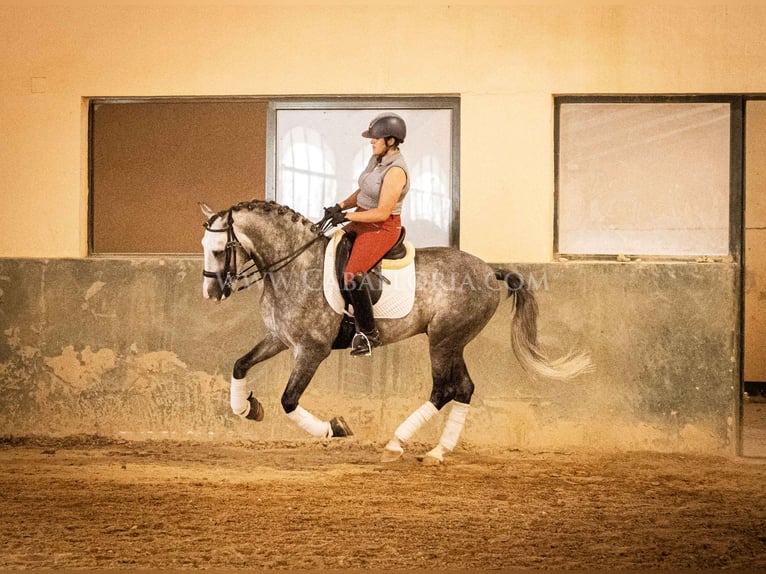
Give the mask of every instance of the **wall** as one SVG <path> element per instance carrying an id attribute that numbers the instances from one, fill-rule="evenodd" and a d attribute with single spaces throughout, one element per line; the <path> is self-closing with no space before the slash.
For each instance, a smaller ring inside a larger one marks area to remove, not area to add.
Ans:
<path id="1" fill-rule="evenodd" d="M 264 422 L 241 421 L 229 409 L 228 382 L 234 360 L 254 346 L 264 331 L 258 311 L 259 286 L 218 305 L 200 298 L 200 260 L 193 258 L 168 259 L 0 260 L 0 284 L 3 290 L 0 309 L 0 435 L 95 433 L 126 438 L 283 440 L 307 437 L 283 415 L 279 403 L 292 363 L 288 352 L 253 368 L 248 378 L 250 387 L 267 409 Z M 466 360 L 477 388 L 464 437 L 468 444 L 539 449 L 575 447 L 731 452 L 736 442 L 734 340 L 730 321 L 737 302 L 734 293 L 719 288 L 736 280 L 734 267 L 726 264 L 571 263 L 563 264 L 529 264 L 517 269 L 535 289 L 540 307 L 540 341 L 557 355 L 572 348 L 589 350 L 598 370 L 569 383 L 534 380 L 521 371 L 510 349 L 511 302 L 506 301 L 480 336 L 467 347 Z M 322 418 L 343 415 L 360 441 L 386 441 L 399 423 L 429 396 L 431 382 L 426 337 L 418 337 L 376 350 L 372 358 L 354 358 L 338 350 L 322 365 L 301 403 Z M 438 441 L 439 424 L 433 423 L 416 436 L 417 441 Z"/>
<path id="2" fill-rule="evenodd" d="M 762 33 L 766 6 L 657 4 L 601 5 L 597 2 L 553 3 L 484 2 L 480 7 L 462 1 L 389 2 L 391 16 L 381 19 L 380 3 L 366 0 L 326 2 L 255 0 L 231 4 L 199 0 L 187 6 L 180 2 L 124 3 L 79 2 L 55 7 L 54 2 L 9 0 L 0 7 L 0 113 L 4 142 L 0 164 L 0 227 L 12 230 L 32 213 L 39 223 L 22 233 L 4 233 L 0 238 L 0 257 L 75 257 L 87 254 L 87 121 L 84 98 L 95 96 L 355 94 L 459 94 L 461 98 L 461 246 L 468 251 L 494 261 L 549 261 L 552 249 L 553 178 L 552 93 L 678 93 L 763 91 L 766 74 L 766 39 Z"/>
<path id="3" fill-rule="evenodd" d="M 746 185 L 745 252 L 744 343 L 744 380 L 750 382 L 766 382 L 766 320 L 766 169 L 764 168 L 766 156 L 766 101 L 749 101 L 746 110 Z"/>
<path id="4" fill-rule="evenodd" d="M 518 447 L 577 445 L 732 452 L 736 443 L 738 390 L 737 267 L 729 264 L 551 263 L 553 228 L 553 93 L 740 93 L 765 91 L 766 69 L 765 6 L 638 4 L 484 2 L 480 7 L 460 1 L 388 2 L 389 14 L 381 18 L 381 3 L 364 0 L 337 2 L 242 0 L 235 5 L 203 0 L 185 6 L 175 2 L 53 4 L 12 0 L 0 6 L 0 119 L 4 141 L 0 150 L 0 265 L 0 433 L 98 432 L 128 436 L 163 436 L 280 438 L 298 436 L 277 413 L 276 403 L 290 366 L 287 355 L 261 367 L 251 382 L 266 402 L 269 419 L 249 428 L 227 413 L 226 383 L 232 361 L 252 344 L 261 328 L 252 293 L 218 307 L 199 298 L 199 259 L 79 259 L 87 254 L 87 97 L 136 96 L 342 94 L 458 94 L 461 98 L 461 247 L 487 260 L 520 262 L 525 270 L 548 277 L 551 288 L 540 293 L 544 335 L 550 343 L 577 342 L 592 350 L 599 370 L 585 380 L 567 385 L 527 380 L 517 368 L 506 342 L 510 307 L 506 305 L 468 352 L 479 388 L 466 439 Z M 362 439 L 381 440 L 428 393 L 428 365 L 423 338 L 379 352 L 370 364 L 354 363 L 339 353 L 324 366 L 305 401 L 319 413 L 342 411 Z"/>

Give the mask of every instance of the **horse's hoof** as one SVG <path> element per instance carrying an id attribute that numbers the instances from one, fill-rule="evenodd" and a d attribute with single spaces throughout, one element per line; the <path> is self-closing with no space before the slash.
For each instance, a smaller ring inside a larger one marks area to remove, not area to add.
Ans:
<path id="1" fill-rule="evenodd" d="M 381 462 L 386 463 L 393 462 L 399 459 L 402 455 L 404 451 L 398 438 L 394 437 L 385 445 L 383 453 L 381 457 Z"/>
<path id="2" fill-rule="evenodd" d="M 423 465 L 428 466 L 437 466 L 443 463 L 443 458 L 446 451 L 443 447 L 439 444 L 419 459 Z"/>
<path id="3" fill-rule="evenodd" d="M 421 459 L 422 464 L 425 466 L 436 466 L 441 465 L 443 461 L 436 457 L 430 454 L 425 454 Z"/>
<path id="4" fill-rule="evenodd" d="M 404 453 L 404 449 L 394 439 L 387 444 L 383 450 L 383 454 L 380 457 L 380 462 L 394 462 L 395 460 L 399 460 Z"/>
<path id="5" fill-rule="evenodd" d="M 264 417 L 264 410 L 261 404 L 251 393 L 247 400 L 250 404 L 250 409 L 248 413 L 245 417 L 247 420 L 262 421 Z"/>
<path id="6" fill-rule="evenodd" d="M 346 437 L 351 436 L 354 434 L 348 425 L 342 417 L 336 417 L 330 420 L 330 424 L 332 431 L 332 437 Z"/>
<path id="7" fill-rule="evenodd" d="M 381 456 L 381 463 L 390 463 L 399 460 L 403 453 L 403 450 L 392 450 L 385 448 Z"/>

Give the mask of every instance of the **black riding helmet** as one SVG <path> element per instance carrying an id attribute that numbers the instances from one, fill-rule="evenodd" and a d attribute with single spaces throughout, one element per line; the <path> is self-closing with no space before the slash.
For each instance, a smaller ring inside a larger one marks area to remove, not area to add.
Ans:
<path id="1" fill-rule="evenodd" d="M 378 115 L 370 122 L 368 129 L 361 133 L 364 138 L 381 138 L 385 139 L 392 137 L 396 139 L 398 143 L 402 143 L 406 135 L 406 125 L 403 119 L 397 114 L 390 112 L 386 112 Z"/>

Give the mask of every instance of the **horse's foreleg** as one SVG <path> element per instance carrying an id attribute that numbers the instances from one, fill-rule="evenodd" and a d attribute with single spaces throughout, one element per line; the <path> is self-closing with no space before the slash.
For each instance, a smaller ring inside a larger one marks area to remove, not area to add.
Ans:
<path id="1" fill-rule="evenodd" d="M 322 420 L 317 417 L 299 405 L 300 398 L 306 389 L 321 362 L 329 355 L 329 349 L 325 351 L 301 351 L 296 353 L 296 364 L 291 374 L 281 399 L 281 403 L 287 417 L 312 436 L 319 438 L 342 437 L 349 436 L 353 434 L 341 416 L 328 421 Z"/>
<path id="2" fill-rule="evenodd" d="M 258 421 L 263 420 L 263 408 L 260 403 L 247 388 L 246 373 L 257 363 L 266 360 L 287 349 L 286 345 L 269 333 L 265 338 L 258 343 L 253 349 L 238 359 L 235 363 L 232 376 L 230 390 L 230 404 L 233 412 L 241 417 Z"/>

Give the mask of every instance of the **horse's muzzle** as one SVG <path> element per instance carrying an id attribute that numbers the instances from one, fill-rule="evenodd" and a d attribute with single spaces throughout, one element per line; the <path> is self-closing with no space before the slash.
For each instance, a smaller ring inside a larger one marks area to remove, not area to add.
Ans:
<path id="1" fill-rule="evenodd" d="M 231 288 L 228 284 L 222 287 L 218 281 L 207 279 L 203 281 L 202 291 L 204 299 L 211 300 L 218 302 L 222 301 L 231 295 Z"/>

